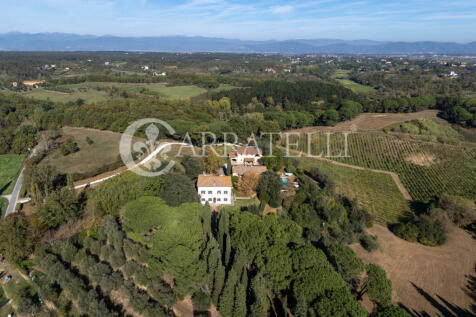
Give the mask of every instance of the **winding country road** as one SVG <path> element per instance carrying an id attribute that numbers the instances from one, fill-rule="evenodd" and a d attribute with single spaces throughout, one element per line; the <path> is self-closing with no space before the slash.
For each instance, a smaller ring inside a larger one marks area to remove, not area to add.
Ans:
<path id="1" fill-rule="evenodd" d="M 23 176 L 25 168 L 24 165 L 16 181 L 12 194 L 7 196 L 3 196 L 9 201 L 5 214 L 5 218 L 6 217 L 12 213 L 15 212 L 15 208 L 19 200 L 19 196 L 23 183 Z M 30 158 L 34 157 L 37 154 L 38 150 L 38 146 L 34 147 L 29 157 Z M 25 198 L 20 200 L 22 200 L 22 202 L 28 201 L 31 199 Z"/>
<path id="2" fill-rule="evenodd" d="M 177 145 L 190 146 L 189 144 L 180 142 L 166 142 L 158 145 L 158 147 L 142 160 L 134 165 L 126 169 L 121 170 L 114 174 L 105 176 L 95 180 L 74 186 L 75 189 L 80 189 L 103 182 L 116 176 L 126 171 L 131 170 L 144 164 L 150 161 L 166 147 L 168 146 Z M 24 203 L 30 201 L 30 198 L 25 198 L 19 199 L 19 195 L 22 187 L 23 181 L 24 167 L 23 167 L 18 177 L 13 190 L 12 194 L 8 196 L 4 196 L 9 200 L 9 203 L 5 213 L 5 217 L 15 212 L 15 208 L 18 202 Z M 35 156 L 35 150 L 33 150 L 31 157 Z"/>
<path id="3" fill-rule="evenodd" d="M 94 185 L 103 182 L 120 174 L 124 172 L 125 171 L 131 170 L 144 164 L 150 161 L 151 160 L 166 147 L 168 146 L 177 145 L 190 146 L 189 144 L 180 142 L 165 142 L 167 143 L 162 143 L 152 152 L 146 157 L 144 159 L 137 163 L 133 166 L 123 170 L 119 171 L 116 173 L 88 182 L 74 186 L 75 189 L 79 189 L 84 188 L 89 185 Z"/>

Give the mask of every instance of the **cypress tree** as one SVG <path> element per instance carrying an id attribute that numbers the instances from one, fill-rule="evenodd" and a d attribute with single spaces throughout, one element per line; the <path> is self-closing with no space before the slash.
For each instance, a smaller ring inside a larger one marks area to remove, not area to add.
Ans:
<path id="1" fill-rule="evenodd" d="M 233 269 L 228 272 L 228 277 L 224 288 L 219 300 L 219 311 L 222 316 L 232 316 L 233 314 L 235 298 L 235 291 L 238 280 L 237 273 Z"/>
<path id="2" fill-rule="evenodd" d="M 250 299 L 252 303 L 250 307 L 250 315 L 255 317 L 259 317 L 266 316 L 266 313 L 269 307 L 269 303 L 267 295 L 266 281 L 262 275 L 259 272 L 251 281 L 250 285 L 251 291 L 251 299 Z"/>

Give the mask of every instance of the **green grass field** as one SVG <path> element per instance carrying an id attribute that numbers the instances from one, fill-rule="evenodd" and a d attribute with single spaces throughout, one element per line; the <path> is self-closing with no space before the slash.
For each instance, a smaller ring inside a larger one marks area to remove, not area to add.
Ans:
<path id="1" fill-rule="evenodd" d="M 18 155 L 9 154 L 5 155 L 0 155 L 0 195 L 6 195 L 10 194 L 13 189 L 16 177 L 22 165 L 23 158 Z"/>
<path id="2" fill-rule="evenodd" d="M 390 175 L 383 174 L 349 168 L 336 165 L 321 160 L 310 158 L 299 158 L 300 168 L 309 169 L 313 167 L 317 167 L 325 171 L 329 172 L 336 182 L 338 191 L 350 199 L 357 198 L 359 205 L 375 217 L 376 221 L 382 224 L 393 223 L 397 222 L 402 217 L 406 217 L 411 213 L 409 204 L 398 189 L 395 183 Z"/>
<path id="3" fill-rule="evenodd" d="M 103 101 L 109 99 L 109 97 L 107 93 L 103 91 L 92 90 L 82 91 L 75 91 L 71 93 L 67 93 L 55 91 L 47 90 L 43 88 L 36 88 L 32 90 L 20 94 L 24 96 L 42 100 L 50 100 L 54 102 L 73 102 L 79 99 L 83 99 L 87 103 L 93 103 Z"/>
<path id="4" fill-rule="evenodd" d="M 114 88 L 121 91 L 125 91 L 130 93 L 143 94 L 157 94 L 167 98 L 177 99 L 184 98 L 190 98 L 205 93 L 207 90 L 193 85 L 179 86 L 167 86 L 162 83 L 141 84 L 129 83 L 118 83 L 96 82 L 87 82 L 85 83 L 66 85 L 60 86 L 63 88 L 71 89 L 75 91 L 99 91 L 96 89 L 112 89 Z"/>
<path id="5" fill-rule="evenodd" d="M 333 78 L 339 82 L 345 87 L 350 89 L 355 92 L 368 94 L 371 93 L 375 93 L 377 92 L 373 87 L 360 84 L 348 79 L 349 75 L 349 71 L 347 70 L 337 69 L 331 77 Z"/>
<path id="6" fill-rule="evenodd" d="M 384 128 L 384 131 L 388 131 L 406 133 L 415 138 L 428 141 L 438 141 L 444 143 L 457 143 L 461 142 L 464 138 L 464 136 L 449 125 L 445 124 L 439 123 L 433 119 L 425 118 L 421 118 L 416 120 L 393 124 Z"/>
<path id="7" fill-rule="evenodd" d="M 119 133 L 115 133 L 108 131 L 101 131 L 90 129 L 65 127 L 62 134 L 67 137 L 72 137 L 80 149 L 80 151 L 66 156 L 62 155 L 59 149 L 55 150 L 41 161 L 40 165 L 51 165 L 56 167 L 59 172 L 66 173 L 90 173 L 105 165 L 115 163 L 119 158 L 119 141 L 121 136 Z M 89 145 L 86 141 L 86 137 L 90 137 L 95 143 Z"/>
<path id="8" fill-rule="evenodd" d="M 57 87 L 69 90 L 69 92 L 65 92 L 49 90 L 42 88 L 35 88 L 31 90 L 18 93 L 24 96 L 42 100 L 50 100 L 54 102 L 73 102 L 79 99 L 83 99 L 85 103 L 94 103 L 114 99 L 121 99 L 123 92 L 140 95 L 158 95 L 167 98 L 174 99 L 191 98 L 206 93 L 207 90 L 194 85 L 174 86 L 167 86 L 162 83 L 141 84 L 129 83 L 90 82 L 84 82 L 86 83 L 63 85 Z M 221 89 L 232 89 L 227 84 Z"/>
<path id="9" fill-rule="evenodd" d="M 0 219 L 3 219 L 4 217 L 5 212 L 8 205 L 8 200 L 6 198 L 0 197 Z"/>
<path id="10" fill-rule="evenodd" d="M 189 86 L 165 86 L 161 84 L 151 84 L 146 86 L 148 90 L 149 90 L 167 98 L 174 99 L 190 98 L 206 93 L 206 89 L 191 85 Z"/>
<path id="11" fill-rule="evenodd" d="M 403 184 L 414 200 L 426 201 L 445 192 L 450 194 L 463 196 L 472 199 L 476 199 L 476 147 L 469 145 L 456 145 L 416 140 L 405 136 L 388 135 L 381 133 L 366 133 L 362 132 L 348 135 L 348 158 L 332 158 L 338 161 L 345 163 L 369 168 L 394 172 L 399 176 Z M 326 154 L 325 134 L 315 135 L 311 143 L 311 154 L 316 155 L 322 153 Z M 334 133 L 331 138 L 331 155 L 335 156 L 344 150 L 343 134 Z M 307 151 L 307 139 L 303 136 L 300 140 L 301 150 Z"/>
<path id="12" fill-rule="evenodd" d="M 375 93 L 377 92 L 373 87 L 360 84 L 355 82 L 351 80 L 345 79 L 337 79 L 343 86 L 350 89 L 355 92 L 360 93 Z"/>

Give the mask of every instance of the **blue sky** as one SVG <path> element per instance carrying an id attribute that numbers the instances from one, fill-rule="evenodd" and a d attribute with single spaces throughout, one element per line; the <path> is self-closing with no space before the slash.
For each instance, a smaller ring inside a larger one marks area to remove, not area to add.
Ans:
<path id="1" fill-rule="evenodd" d="M 476 0 L 441 1 L 437 0 L 402 0 L 398 1 L 380 0 L 311 0 L 291 1 L 269 0 L 241 1 L 227 0 L 66 0 L 0 0 L 0 33 L 15 31 L 32 33 L 43 32 L 61 32 L 83 34 L 133 36 L 194 35 L 259 40 L 277 39 L 318 38 L 360 39 L 405 41 L 429 40 L 465 42 L 476 41 Z"/>

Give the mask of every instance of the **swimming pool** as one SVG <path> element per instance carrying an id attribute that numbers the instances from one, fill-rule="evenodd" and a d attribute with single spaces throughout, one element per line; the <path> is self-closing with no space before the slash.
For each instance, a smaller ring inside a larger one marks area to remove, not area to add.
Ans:
<path id="1" fill-rule="evenodd" d="M 283 184 L 287 184 L 288 183 L 288 179 L 283 177 L 281 179 Z"/>

